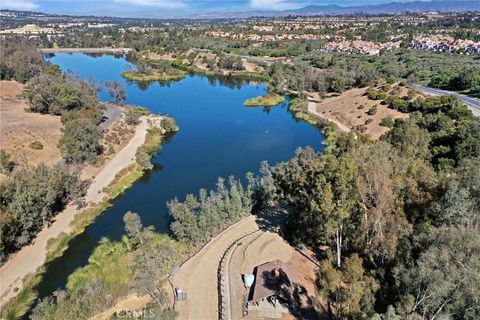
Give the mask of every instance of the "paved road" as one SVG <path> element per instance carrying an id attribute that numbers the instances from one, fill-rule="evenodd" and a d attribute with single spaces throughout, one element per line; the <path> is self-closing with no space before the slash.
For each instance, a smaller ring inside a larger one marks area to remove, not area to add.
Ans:
<path id="1" fill-rule="evenodd" d="M 460 98 L 464 101 L 467 106 L 472 112 L 475 116 L 480 117 L 480 99 L 461 94 L 458 94 Z M 419 90 L 426 94 L 433 95 L 449 95 L 456 94 L 455 92 L 439 89 L 423 86 L 418 86 Z"/>
<path id="2" fill-rule="evenodd" d="M 65 210 L 58 214 L 55 218 L 55 222 L 49 227 L 44 228 L 37 236 L 33 244 L 24 247 L 0 268 L 0 306 L 16 295 L 20 291 L 14 292 L 14 287 L 22 288 L 22 279 L 26 276 L 35 272 L 45 261 L 47 244 L 50 239 L 59 236 L 61 233 L 70 231 L 70 224 L 77 213 L 82 212 L 70 204 Z M 114 156 L 114 158 L 104 166 L 88 189 L 85 197 L 85 201 L 90 204 L 99 202 L 104 198 L 103 188 L 109 185 L 114 179 L 117 173 L 134 162 L 137 148 L 144 143 L 149 126 L 145 117 L 141 117 L 141 122 L 137 127 L 134 135 L 128 144 Z"/>
<path id="3" fill-rule="evenodd" d="M 122 111 L 119 107 L 110 105 L 106 105 L 106 108 L 103 115 L 103 121 L 100 125 L 101 129 L 105 130 L 107 129 L 121 117 Z"/>

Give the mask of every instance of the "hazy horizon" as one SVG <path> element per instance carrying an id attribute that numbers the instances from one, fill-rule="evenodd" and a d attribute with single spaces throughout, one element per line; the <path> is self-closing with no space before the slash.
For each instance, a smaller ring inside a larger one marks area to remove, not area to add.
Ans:
<path id="1" fill-rule="evenodd" d="M 112 16 L 135 17 L 148 17 L 159 16 L 170 17 L 217 11 L 277 11 L 301 8 L 310 5 L 329 5 L 333 4 L 343 6 L 350 6 L 387 3 L 396 2 L 413 2 L 419 0 L 304 0 L 233 0 L 229 1 L 209 0 L 112 0 L 72 0 L 68 1 L 60 0 L 2 0 L 0 3 L 0 9 L 28 10 L 56 14 L 87 15 Z"/>

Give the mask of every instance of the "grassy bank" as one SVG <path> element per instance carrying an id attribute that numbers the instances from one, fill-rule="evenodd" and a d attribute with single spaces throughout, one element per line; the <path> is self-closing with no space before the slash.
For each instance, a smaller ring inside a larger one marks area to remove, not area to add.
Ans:
<path id="1" fill-rule="evenodd" d="M 37 297 L 37 293 L 35 288 L 41 281 L 46 268 L 46 265 L 62 255 L 68 247 L 70 241 L 80 234 L 101 215 L 104 211 L 110 207 L 115 199 L 132 186 L 134 182 L 142 176 L 145 170 L 139 163 L 135 163 L 130 166 L 117 173 L 114 180 L 104 191 L 106 195 L 101 202 L 88 207 L 83 211 L 77 214 L 71 224 L 71 231 L 68 233 L 63 233 L 57 237 L 49 240 L 47 245 L 46 260 L 43 266 L 39 268 L 35 274 L 26 278 L 23 283 L 23 287 L 17 295 L 4 305 L 0 314 L 2 319 L 17 319 L 22 317 L 30 308 Z M 151 158 L 153 154 L 157 151 L 163 140 L 164 135 L 164 131 L 160 129 L 150 129 L 146 136 L 144 144 L 137 149 L 137 153 L 141 152 L 146 154 Z"/>
<path id="2" fill-rule="evenodd" d="M 303 120 L 312 125 L 319 125 L 319 119 L 315 117 L 308 113 L 307 108 L 307 101 L 298 97 L 295 97 L 290 99 L 288 108 L 290 112 L 292 112 L 295 118 L 299 120 Z"/>
<path id="3" fill-rule="evenodd" d="M 264 96 L 254 97 L 256 98 L 247 99 L 244 103 L 245 106 L 260 106 L 269 107 L 277 105 L 285 101 L 285 97 L 280 95 L 274 94 L 268 94 Z"/>
<path id="4" fill-rule="evenodd" d="M 337 137 L 340 132 L 337 125 L 333 122 L 312 114 L 308 110 L 308 105 L 306 100 L 297 96 L 293 97 L 289 100 L 289 105 L 288 109 L 293 115 L 297 119 L 303 121 L 320 128 L 325 138 L 324 144 L 326 145 L 333 144 Z"/>

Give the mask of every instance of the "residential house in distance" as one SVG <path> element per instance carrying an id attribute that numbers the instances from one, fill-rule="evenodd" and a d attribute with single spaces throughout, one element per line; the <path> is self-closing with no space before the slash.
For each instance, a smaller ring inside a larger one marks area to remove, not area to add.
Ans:
<path id="1" fill-rule="evenodd" d="M 37 25 L 33 24 L 25 24 L 27 25 L 18 28 L 12 29 L 8 29 L 0 31 L 0 33 L 5 34 L 15 34 L 30 35 L 47 34 L 51 34 L 55 33 L 55 29 L 47 27 L 41 27 Z"/>
<path id="2" fill-rule="evenodd" d="M 411 46 L 413 49 L 437 52 L 443 52 L 464 53 L 468 55 L 473 55 L 475 54 L 480 55 L 480 41 L 475 42 L 471 40 L 456 40 L 452 37 L 447 35 L 433 35 L 435 36 L 421 37 L 417 37 L 412 41 Z"/>
<path id="3" fill-rule="evenodd" d="M 372 42 L 368 41 L 358 40 L 352 41 L 342 41 L 338 42 L 332 41 L 325 44 L 323 51 L 330 52 L 339 52 L 352 54 L 356 54 L 375 55 L 379 54 L 381 49 L 389 50 L 394 49 L 400 47 L 401 41 L 392 42 L 388 42 L 381 44 L 376 44 Z"/>

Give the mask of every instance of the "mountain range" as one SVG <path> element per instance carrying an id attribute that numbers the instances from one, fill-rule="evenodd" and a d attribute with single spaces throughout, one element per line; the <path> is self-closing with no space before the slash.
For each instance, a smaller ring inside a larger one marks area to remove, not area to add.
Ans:
<path id="1" fill-rule="evenodd" d="M 390 14 L 410 12 L 412 13 L 435 12 L 457 12 L 480 11 L 480 0 L 439 0 L 435 1 L 394 2 L 389 3 L 354 6 L 324 5 L 310 5 L 299 9 L 279 11 L 250 11 L 228 12 L 209 12 L 194 14 L 190 18 L 204 19 L 235 18 L 264 17 L 301 16 L 341 15 L 358 14 Z"/>

